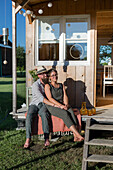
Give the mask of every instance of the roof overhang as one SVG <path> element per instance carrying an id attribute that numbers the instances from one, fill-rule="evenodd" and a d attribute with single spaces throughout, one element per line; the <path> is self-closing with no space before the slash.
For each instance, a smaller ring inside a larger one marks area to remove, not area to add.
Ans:
<path id="1" fill-rule="evenodd" d="M 14 1 L 16 4 L 16 13 L 18 13 L 22 8 L 26 10 L 30 10 L 34 12 L 33 13 L 37 16 L 38 14 L 39 16 L 38 11 L 41 7 L 42 6 L 48 4 L 48 2 L 59 1 L 57 0 L 11 0 Z"/>

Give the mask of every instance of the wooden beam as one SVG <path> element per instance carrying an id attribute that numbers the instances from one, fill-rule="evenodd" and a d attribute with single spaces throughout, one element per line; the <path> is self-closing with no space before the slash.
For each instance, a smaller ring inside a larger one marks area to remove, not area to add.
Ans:
<path id="1" fill-rule="evenodd" d="M 26 6 L 27 4 L 30 0 L 24 0 L 20 5 L 19 4 L 15 10 L 15 14 L 17 14 L 23 7 L 24 9 L 25 4 Z"/>
<path id="2" fill-rule="evenodd" d="M 32 24 L 33 20 L 33 19 L 30 14 L 27 15 L 29 22 L 29 24 Z"/>
<path id="3" fill-rule="evenodd" d="M 17 111 L 17 85 L 16 78 L 17 80 L 16 71 L 16 21 L 15 6 L 15 2 L 12 1 L 12 64 L 13 68 L 12 66 L 13 81 L 13 113 L 14 115 Z"/>
<path id="4" fill-rule="evenodd" d="M 52 1 L 50 0 L 42 0 L 44 1 L 39 2 L 41 1 L 37 2 L 39 1 L 35 2 L 37 3 L 31 4 L 31 8 L 32 6 L 33 8 L 38 6 L 39 5 L 40 5 L 51 2 L 52 4 Z M 58 0 L 53 0 L 56 1 Z"/>

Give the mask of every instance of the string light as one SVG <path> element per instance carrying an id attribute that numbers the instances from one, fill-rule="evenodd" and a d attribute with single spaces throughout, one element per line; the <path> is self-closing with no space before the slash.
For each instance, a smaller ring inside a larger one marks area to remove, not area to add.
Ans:
<path id="1" fill-rule="evenodd" d="M 25 13 L 23 13 L 24 18 L 27 14 Z"/>
<path id="2" fill-rule="evenodd" d="M 31 12 L 32 11 L 28 10 L 27 9 L 26 14 L 30 15 L 28 14 L 31 14 Z"/>
<path id="3" fill-rule="evenodd" d="M 23 11 L 21 10 L 20 9 L 19 14 L 23 14 Z"/>
<path id="4" fill-rule="evenodd" d="M 43 10 L 41 9 L 39 9 L 38 12 L 39 14 L 43 14 Z"/>
<path id="5" fill-rule="evenodd" d="M 50 1 L 47 6 L 48 6 L 50 9 L 53 5 Z M 38 12 L 39 14 L 43 14 L 43 10 L 41 9 L 39 9 Z"/>
<path id="6" fill-rule="evenodd" d="M 48 7 L 52 7 L 52 3 L 50 1 L 48 4 Z"/>
<path id="7" fill-rule="evenodd" d="M 30 14 L 32 16 L 30 17 L 36 18 L 36 15 L 32 13 L 34 12 L 29 10 L 28 10 L 24 13 L 23 13 L 22 9 L 20 12 L 19 10 L 19 14 L 23 14 L 24 18 L 25 16 Z M 42 8 L 38 10 L 38 12 L 40 15 L 43 14 L 43 9 Z M 50 9 L 53 5 L 50 1 L 47 6 L 48 6 Z"/>

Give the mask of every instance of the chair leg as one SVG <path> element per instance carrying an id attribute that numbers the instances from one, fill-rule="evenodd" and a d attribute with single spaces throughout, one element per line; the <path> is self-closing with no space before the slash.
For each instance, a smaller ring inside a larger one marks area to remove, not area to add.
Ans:
<path id="1" fill-rule="evenodd" d="M 103 85 L 103 97 L 105 97 L 105 85 Z"/>

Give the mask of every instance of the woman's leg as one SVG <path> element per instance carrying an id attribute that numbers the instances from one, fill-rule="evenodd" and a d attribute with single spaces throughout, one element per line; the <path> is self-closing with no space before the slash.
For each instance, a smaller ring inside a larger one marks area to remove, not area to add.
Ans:
<path id="1" fill-rule="evenodd" d="M 76 135 L 76 140 L 80 141 L 84 139 L 83 138 L 78 132 L 79 131 L 77 131 L 72 119 L 71 119 L 69 114 L 67 110 L 66 112 L 66 110 L 51 106 L 47 105 L 46 105 L 48 110 L 50 113 L 51 114 L 54 116 L 61 118 L 64 122 L 67 127 L 70 128 L 71 132 L 72 131 L 74 135 L 74 139 L 75 141 L 75 137 Z"/>
<path id="2" fill-rule="evenodd" d="M 74 137 L 74 141 L 81 141 L 85 139 L 79 134 L 74 125 L 73 124 L 70 128 L 70 129 L 73 133 Z"/>
<path id="3" fill-rule="evenodd" d="M 75 114 L 71 107 L 68 109 L 68 113 L 69 112 L 71 117 L 73 121 L 75 126 L 76 126 L 76 128 L 78 131 L 81 130 L 81 122 L 79 125 L 79 120 L 78 119 L 76 114 L 75 116 Z M 80 114 L 78 109 L 76 112 L 78 114 Z"/>
<path id="4" fill-rule="evenodd" d="M 67 127 L 70 128 L 70 125 L 71 127 L 74 123 L 70 117 L 69 113 L 65 110 L 63 109 L 57 108 L 59 107 L 55 107 L 48 105 L 46 105 L 47 108 L 51 115 L 55 116 L 62 119 Z"/>
<path id="5" fill-rule="evenodd" d="M 74 123 L 74 125 L 78 125 L 78 123 L 79 125 L 78 120 L 72 109 L 73 108 L 69 108 L 67 111 L 69 112 L 72 119 Z"/>

